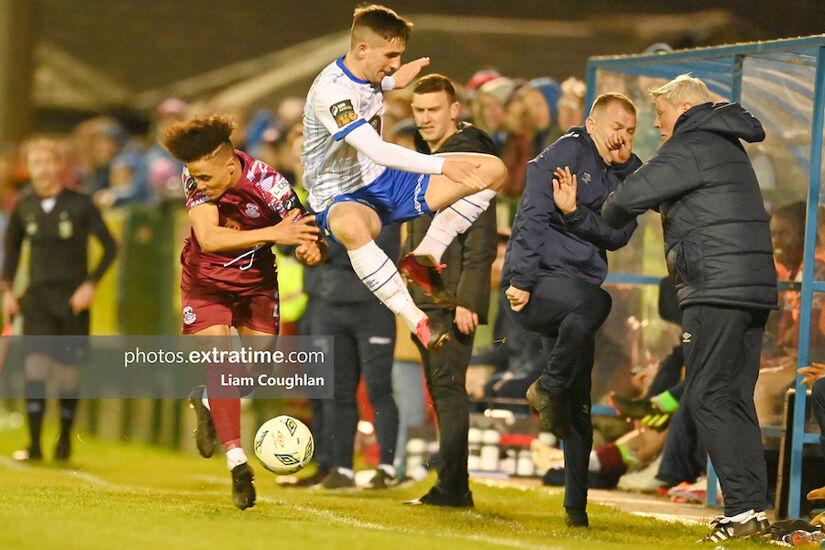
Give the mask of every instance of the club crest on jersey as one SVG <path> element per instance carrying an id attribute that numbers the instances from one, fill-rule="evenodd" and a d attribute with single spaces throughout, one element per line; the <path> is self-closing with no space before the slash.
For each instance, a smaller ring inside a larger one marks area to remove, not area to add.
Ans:
<path id="1" fill-rule="evenodd" d="M 357 120 L 358 116 L 355 112 L 351 100 L 345 100 L 334 104 L 330 106 L 330 111 L 338 127 L 340 128 L 348 124 Z"/>
<path id="2" fill-rule="evenodd" d="M 64 211 L 60 215 L 60 220 L 58 226 L 58 230 L 59 236 L 63 239 L 68 239 L 72 237 L 73 233 L 73 225 L 68 213 Z"/>
<path id="3" fill-rule="evenodd" d="M 39 226 L 33 216 L 28 216 L 26 224 L 26 234 L 30 236 L 37 234 L 39 230 Z"/>
<path id="4" fill-rule="evenodd" d="M 193 312 L 193 308 L 190 306 L 186 306 L 183 310 L 183 320 L 186 325 L 189 325 L 195 322 L 196 318 L 196 314 Z"/>
<path id="5" fill-rule="evenodd" d="M 246 203 L 244 211 L 247 216 L 251 218 L 260 218 L 261 214 L 260 210 L 256 204 L 252 203 Z"/>

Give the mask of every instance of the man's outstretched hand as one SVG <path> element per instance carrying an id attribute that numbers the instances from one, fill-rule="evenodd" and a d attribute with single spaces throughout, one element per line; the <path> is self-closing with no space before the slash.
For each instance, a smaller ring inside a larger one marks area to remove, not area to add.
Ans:
<path id="1" fill-rule="evenodd" d="M 431 60 L 427 57 L 423 57 L 412 61 L 411 61 L 401 66 L 391 75 L 395 82 L 395 89 L 400 89 L 404 88 L 412 82 L 424 67 L 428 66 Z"/>

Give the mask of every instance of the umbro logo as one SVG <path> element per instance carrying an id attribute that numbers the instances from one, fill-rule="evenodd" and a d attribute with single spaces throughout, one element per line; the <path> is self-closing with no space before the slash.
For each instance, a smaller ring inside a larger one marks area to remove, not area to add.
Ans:
<path id="1" fill-rule="evenodd" d="M 691 343 L 691 339 L 692 335 L 686 331 L 682 333 L 682 342 L 685 343 Z"/>

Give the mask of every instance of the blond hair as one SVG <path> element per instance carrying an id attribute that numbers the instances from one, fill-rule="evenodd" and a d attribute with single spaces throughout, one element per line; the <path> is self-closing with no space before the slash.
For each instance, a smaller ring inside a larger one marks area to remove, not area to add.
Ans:
<path id="1" fill-rule="evenodd" d="M 35 137 L 27 141 L 23 146 L 24 155 L 27 159 L 30 153 L 35 150 L 47 150 L 51 152 L 57 162 L 62 162 L 64 154 L 63 148 L 57 140 L 46 137 Z"/>
<path id="2" fill-rule="evenodd" d="M 629 113 L 636 116 L 637 112 L 635 105 L 632 100 L 623 94 L 616 92 L 608 92 L 600 95 L 596 98 L 591 108 L 589 116 L 592 117 L 600 112 L 612 103 L 618 103 Z"/>
<path id="3" fill-rule="evenodd" d="M 688 74 L 682 74 L 658 88 L 650 91 L 649 93 L 654 102 L 661 97 L 674 106 L 686 103 L 693 105 L 698 105 L 712 101 L 712 96 L 705 83 L 701 80 Z"/>

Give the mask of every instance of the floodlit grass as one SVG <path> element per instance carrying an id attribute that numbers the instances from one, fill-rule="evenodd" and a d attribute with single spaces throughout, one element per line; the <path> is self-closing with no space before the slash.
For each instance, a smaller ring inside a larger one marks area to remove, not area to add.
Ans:
<path id="1" fill-rule="evenodd" d="M 568 529 L 563 525 L 562 495 L 539 488 L 519 490 L 472 484 L 476 507 L 473 511 L 403 506 L 401 501 L 419 496 L 428 490 L 433 478 L 412 486 L 382 491 L 332 491 L 280 487 L 263 467 L 256 467 L 258 504 L 242 513 L 231 504 L 229 476 L 221 456 L 207 460 L 149 446 L 107 442 L 85 437 L 75 438 L 73 462 L 67 467 L 56 467 L 47 461 L 40 465 L 20 465 L 7 458 L 0 458 L 0 549 L 199 549 L 233 548 L 244 549 L 271 548 L 320 550 L 330 548 L 384 549 L 431 548 L 483 550 L 499 548 L 634 549 L 698 548 L 693 542 L 706 533 L 706 528 L 669 524 L 616 511 L 602 506 L 590 505 L 591 529 Z M 0 457 L 8 457 L 27 440 L 23 428 L 0 430 Z M 725 548 L 767 548 L 767 542 L 724 543 Z M 52 441 L 53 432 L 46 432 L 43 442 Z M 52 447 L 49 443 L 43 449 L 50 456 Z"/>

